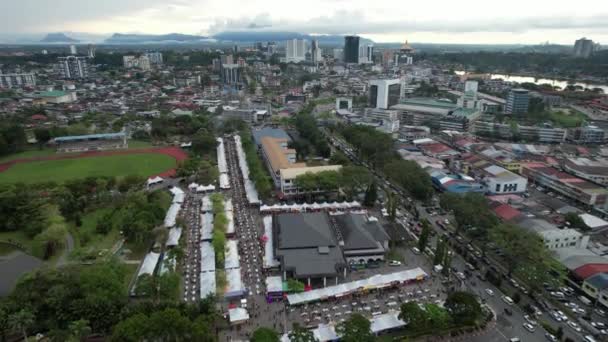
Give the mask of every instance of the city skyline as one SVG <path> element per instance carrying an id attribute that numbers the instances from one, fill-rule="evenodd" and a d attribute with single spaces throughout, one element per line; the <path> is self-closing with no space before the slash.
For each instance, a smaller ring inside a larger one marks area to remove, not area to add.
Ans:
<path id="1" fill-rule="evenodd" d="M 470 1 L 464 6 L 459 2 L 442 1 L 430 3 L 405 4 L 387 0 L 380 0 L 375 2 L 335 0 L 328 1 L 312 0 L 294 10 L 296 4 L 269 0 L 246 3 L 236 0 L 217 1 L 155 0 L 108 0 L 101 2 L 87 3 L 71 0 L 59 0 L 48 4 L 34 0 L 0 3 L 0 13 L 13 13 L 0 21 L 0 31 L 5 36 L 31 35 L 52 32 L 83 32 L 100 35 L 109 35 L 116 32 L 159 34 L 175 32 L 187 34 L 211 35 L 224 31 L 289 31 L 314 34 L 355 34 L 380 42 L 398 42 L 406 40 L 417 42 L 438 43 L 509 44 L 535 44 L 547 41 L 562 44 L 573 44 L 577 38 L 587 37 L 601 43 L 608 40 L 608 10 L 597 10 L 602 3 L 597 0 L 582 0 L 576 3 L 556 3 L 545 0 L 530 2 L 519 0 L 511 1 L 508 6 L 498 1 Z"/>

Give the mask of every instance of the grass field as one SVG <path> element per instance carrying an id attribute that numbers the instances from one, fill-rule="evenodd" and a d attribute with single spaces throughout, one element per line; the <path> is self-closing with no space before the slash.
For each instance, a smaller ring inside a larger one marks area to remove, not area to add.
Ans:
<path id="1" fill-rule="evenodd" d="M 175 159 L 167 155 L 147 153 L 140 154 L 116 155 L 85 158 L 41 161 L 21 163 L 14 165 L 4 172 L 0 173 L 0 183 L 14 183 L 18 182 L 33 183 L 48 181 L 52 181 L 61 182 L 73 179 L 84 178 L 90 176 L 113 176 L 117 177 L 135 174 L 136 175 L 147 176 L 154 175 L 175 167 L 176 163 Z"/>
<path id="2" fill-rule="evenodd" d="M 0 158 L 0 163 L 8 162 L 15 159 L 28 158 L 49 156 L 57 154 L 55 148 L 48 148 L 46 147 L 42 149 L 37 148 L 1 157 Z M 152 144 L 150 142 L 134 140 L 128 140 L 129 149 L 144 148 L 152 147 Z"/>
<path id="3" fill-rule="evenodd" d="M 110 212 L 111 209 L 104 208 L 85 214 L 81 219 L 83 224 L 79 227 L 77 227 L 72 223 L 70 223 L 70 231 L 74 238 L 75 248 L 70 257 L 77 259 L 94 259 L 101 255 L 106 255 L 121 237 L 120 233 L 115 229 L 111 230 L 108 234 L 100 234 L 96 232 L 97 223 L 105 214 Z"/>

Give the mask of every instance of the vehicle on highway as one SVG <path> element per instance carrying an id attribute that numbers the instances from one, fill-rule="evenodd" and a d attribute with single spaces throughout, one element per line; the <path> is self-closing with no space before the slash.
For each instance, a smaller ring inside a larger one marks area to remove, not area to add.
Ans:
<path id="1" fill-rule="evenodd" d="M 524 324 L 523 322 L 523 327 L 527 330 L 532 333 L 535 332 L 535 328 L 532 324 L 525 322 Z"/>
<path id="2" fill-rule="evenodd" d="M 390 260 L 389 262 L 389 266 L 400 266 L 403 264 L 400 261 L 396 260 Z"/>
<path id="3" fill-rule="evenodd" d="M 568 319 L 567 323 L 571 328 L 577 332 L 581 332 L 582 330 L 582 329 L 579 324 L 573 321 L 569 320 Z"/>
<path id="4" fill-rule="evenodd" d="M 558 341 L 557 337 L 549 333 L 545 333 L 545 335 L 544 335 L 547 340 L 552 342 L 556 342 Z"/>
<path id="5" fill-rule="evenodd" d="M 503 295 L 501 298 L 505 303 L 509 305 L 513 305 L 514 303 L 514 301 L 509 296 Z"/>
<path id="6" fill-rule="evenodd" d="M 485 292 L 490 296 L 494 296 L 494 294 L 493 290 L 489 289 L 485 289 Z"/>

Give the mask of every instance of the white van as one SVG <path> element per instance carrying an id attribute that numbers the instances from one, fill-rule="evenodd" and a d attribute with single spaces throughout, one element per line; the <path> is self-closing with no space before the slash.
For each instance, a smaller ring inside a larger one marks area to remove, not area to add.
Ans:
<path id="1" fill-rule="evenodd" d="M 508 296 L 504 295 L 503 297 L 502 295 L 502 299 L 506 304 L 510 305 L 513 305 L 514 303 L 514 301 Z"/>

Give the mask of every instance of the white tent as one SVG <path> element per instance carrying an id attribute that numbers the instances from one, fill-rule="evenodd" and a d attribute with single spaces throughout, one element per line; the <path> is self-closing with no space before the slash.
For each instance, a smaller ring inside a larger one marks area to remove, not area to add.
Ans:
<path id="1" fill-rule="evenodd" d="M 264 251 L 265 253 L 263 262 L 264 264 L 264 268 L 271 268 L 276 267 L 280 265 L 279 261 L 275 259 L 274 254 L 273 242 L 272 225 L 272 216 L 268 215 L 263 217 L 264 231 L 264 235 L 266 239 L 264 247 Z"/>
<path id="2" fill-rule="evenodd" d="M 166 214 L 164 222 L 164 226 L 170 228 L 168 227 L 173 227 L 176 223 L 176 219 L 179 212 L 182 206 L 178 203 L 173 203 L 169 208 Z"/>
<path id="3" fill-rule="evenodd" d="M 250 317 L 246 309 L 236 307 L 238 308 L 235 308 L 229 309 L 229 313 L 228 313 L 230 324 L 234 325 L 236 324 L 240 324 L 246 322 Z"/>
<path id="4" fill-rule="evenodd" d="M 240 260 L 238 250 L 238 244 L 237 240 L 232 240 L 227 240 L 226 245 L 225 258 L 225 262 L 224 267 L 226 270 L 234 268 L 240 268 Z"/>
<path id="5" fill-rule="evenodd" d="M 201 240 L 204 241 L 208 241 L 212 240 L 213 234 L 213 221 L 214 217 L 212 213 L 208 212 L 206 213 L 201 215 Z"/>
<path id="6" fill-rule="evenodd" d="M 200 193 L 201 192 L 210 192 L 215 191 L 215 186 L 210 184 L 210 185 L 205 186 L 203 185 L 198 186 L 196 189 L 196 191 Z"/>
<path id="7" fill-rule="evenodd" d="M 194 183 L 189 184 L 188 187 L 191 190 L 196 190 L 199 185 L 198 184 L 193 182 Z"/>
<path id="8" fill-rule="evenodd" d="M 148 178 L 147 182 L 147 186 L 149 187 L 155 184 L 158 184 L 163 182 L 163 178 L 156 176 L 157 177 L 149 178 Z"/>
<path id="9" fill-rule="evenodd" d="M 152 275 L 155 269 L 160 257 L 160 253 L 150 252 L 145 257 L 138 272 L 138 277 L 145 274 Z"/>
<path id="10" fill-rule="evenodd" d="M 203 241 L 200 246 L 201 254 L 201 272 L 210 271 L 215 271 L 215 252 L 211 243 L 209 242 Z"/>
<path id="11" fill-rule="evenodd" d="M 215 295 L 216 291 L 216 273 L 213 271 L 207 271 L 205 272 L 201 272 L 199 277 L 200 281 L 200 291 L 199 295 L 202 300 L 210 295 Z"/>
<path id="12" fill-rule="evenodd" d="M 182 233 L 182 229 L 179 227 L 174 227 L 169 230 L 169 234 L 166 242 L 166 246 L 169 247 L 173 246 L 177 246 Z"/>
<path id="13" fill-rule="evenodd" d="M 219 180 L 220 182 L 220 188 L 223 189 L 230 189 L 230 181 L 228 175 L 225 173 L 221 173 L 220 176 Z"/>

